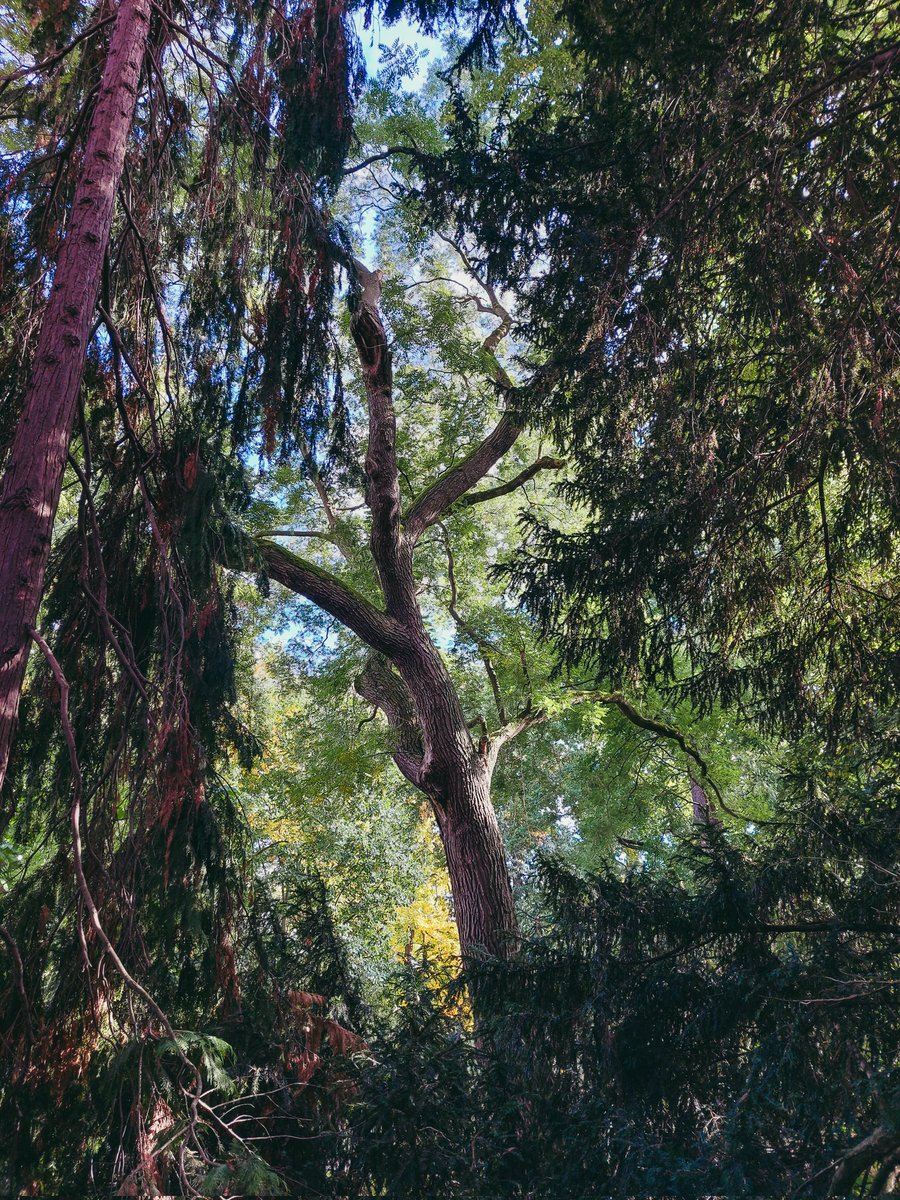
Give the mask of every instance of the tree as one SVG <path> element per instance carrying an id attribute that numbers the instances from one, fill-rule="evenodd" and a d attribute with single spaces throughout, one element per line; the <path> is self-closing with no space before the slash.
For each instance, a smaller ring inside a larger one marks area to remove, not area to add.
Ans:
<path id="1" fill-rule="evenodd" d="M 832 760 L 814 743 L 791 750 L 778 783 L 778 820 L 748 832 L 708 830 L 671 848 L 665 870 L 637 858 L 582 876 L 558 860 L 541 866 L 545 936 L 528 941 L 512 963 L 485 965 L 479 986 L 488 1016 L 477 1038 L 466 1039 L 447 1019 L 440 995 L 419 998 L 376 1050 L 376 1063 L 362 1075 L 363 1104 L 352 1160 L 372 1187 L 403 1197 L 464 1195 L 625 1197 L 649 1190 L 676 1196 L 798 1194 L 872 1197 L 891 1194 L 900 1148 L 895 1125 L 897 1014 L 888 981 L 897 943 L 895 736 L 885 730 L 877 748 L 861 744 Z"/>
<path id="2" fill-rule="evenodd" d="M 114 203 L 122 174 L 150 24 L 149 5 L 142 0 L 122 0 L 114 21 L 102 77 L 85 144 L 84 158 L 73 195 L 71 215 L 60 252 L 15 436 L 6 461 L 0 497 L 0 749 L 0 789 L 4 781 L 31 640 L 42 593 L 52 533 L 74 421 L 85 355 L 92 329 L 102 269 L 112 226 Z"/>
<path id="3" fill-rule="evenodd" d="M 0 827 L 0 1141 L 8 1190 L 86 1191 L 102 1178 L 126 1192 L 555 1196 L 629 1194 L 645 1184 L 686 1195 L 883 1190 L 896 1165 L 896 740 L 883 683 L 845 670 L 886 656 L 841 657 L 873 621 L 851 594 L 885 590 L 891 545 L 877 537 L 886 490 L 871 471 L 882 410 L 866 410 L 860 380 L 889 378 L 891 336 L 874 345 L 818 240 L 760 222 L 757 199 L 804 180 L 794 197 L 890 281 L 890 169 L 860 153 L 877 216 L 854 231 L 840 223 L 841 125 L 855 148 L 891 134 L 880 121 L 890 28 L 842 6 L 773 12 L 706 6 L 700 33 L 670 6 L 532 9 L 532 42 L 496 35 L 497 72 L 464 56 L 413 99 L 396 85 L 411 56 L 395 46 L 350 149 L 359 73 L 345 5 L 329 0 L 244 5 L 157 17 L 113 228 L 56 527 Z M 96 22 L 68 4 L 47 7 L 53 61 L 35 95 L 14 91 L 4 207 L 0 389 L 18 405 L 48 241 L 66 210 L 98 65 Z M 443 838 L 467 966 L 459 981 L 409 938 L 391 946 L 375 924 L 428 926 L 446 949 L 442 875 L 431 872 L 432 814 Z M 847 440 L 846 478 L 822 449 L 815 367 L 827 394 L 842 328 L 857 348 L 849 389 L 872 430 L 838 411 L 829 433 Z M 738 535 L 780 491 L 753 432 L 816 480 L 743 564 Z M 516 568 L 537 614 L 565 640 L 561 664 L 505 588 L 521 518 L 539 555 Z M 799 432 L 786 430 L 787 389 L 766 368 L 774 352 L 799 389 Z M 707 169 L 712 205 L 690 208 L 695 171 L 726 145 L 722 175 Z M 823 592 L 813 528 L 827 533 L 833 579 Z M 759 238 L 782 253 L 784 272 L 752 257 Z M 722 419 L 723 380 L 731 374 L 737 417 Z M 549 455 L 549 429 L 566 443 L 567 463 Z M 783 730 L 807 723 L 806 742 L 789 746 Z M 828 149 L 801 137 L 813 117 Z"/>
<path id="4" fill-rule="evenodd" d="M 515 575 L 532 610 L 560 632 L 560 646 L 572 664 L 592 657 L 600 673 L 625 679 L 637 672 L 700 703 L 747 702 L 764 721 L 797 730 L 813 719 L 852 729 L 896 696 L 895 607 L 898 429 L 885 404 L 897 373 L 895 211 L 897 26 L 889 11 L 846 3 L 788 4 L 771 12 L 723 2 L 677 11 L 665 5 L 646 5 L 636 18 L 615 2 L 571 5 L 549 29 L 535 24 L 530 74 L 528 52 L 510 48 L 510 73 L 521 81 L 515 101 L 460 87 L 446 146 L 419 165 L 427 209 L 466 231 L 492 281 L 521 291 L 521 327 L 533 349 L 533 393 L 566 448 L 578 452 L 564 495 L 591 514 L 583 530 L 559 531 L 540 519 L 531 525 L 532 551 Z M 545 46 L 554 56 L 568 53 L 577 93 L 541 71 Z"/>
<path id="5" fill-rule="evenodd" d="M 379 314 L 377 280 L 347 256 L 346 245 L 330 233 L 315 190 L 323 196 L 337 187 L 349 138 L 352 97 L 358 82 L 342 7 L 333 12 L 320 8 L 280 14 L 277 37 L 266 23 L 257 24 L 245 50 L 245 78 L 221 80 L 222 98 L 206 120 L 220 123 L 232 161 L 261 179 L 268 158 L 274 162 L 264 202 L 234 196 L 233 183 L 221 185 L 237 213 L 243 206 L 252 237 L 241 228 L 232 247 L 232 278 L 225 288 L 210 267 L 222 253 L 205 212 L 201 218 L 210 260 L 187 254 L 190 281 L 184 305 L 189 344 L 185 369 L 202 382 L 218 357 L 225 377 L 241 376 L 231 449 L 237 449 L 263 413 L 264 453 L 273 453 L 277 435 L 283 452 L 320 434 L 328 402 L 331 309 L 336 263 L 343 262 L 358 283 L 359 297 L 351 328 L 366 378 L 370 413 L 367 495 L 373 517 L 372 550 L 387 610 L 381 615 L 342 588 L 270 546 L 263 551 L 269 573 L 323 605 L 395 665 L 411 691 L 424 740 L 421 762 L 404 755 L 404 769 L 441 804 L 454 883 L 462 890 L 456 902 L 465 946 L 479 944 L 498 952 L 515 923 L 500 838 L 487 795 L 495 753 L 516 732 L 510 724 L 481 755 L 474 749 L 458 699 L 423 625 L 415 600 L 411 560 L 416 540 L 511 447 L 520 428 L 510 415 L 456 474 L 427 493 L 400 533 L 399 487 L 394 460 L 390 354 Z M 116 373 L 124 361 L 149 405 L 150 463 L 162 448 L 150 387 L 111 316 L 107 323 Z M 172 337 L 144 242 L 140 249 L 165 360 L 165 391 L 171 390 Z M 250 300 L 257 283 L 245 273 L 251 258 L 270 282 L 257 331 L 248 329 Z M 274 147 L 269 125 L 259 117 L 272 103 L 283 103 L 286 116 Z M 36 612 L 43 572 L 18 570 Z M 203 422 L 201 401 L 175 435 L 183 444 Z M 213 132 L 203 147 L 210 175 L 223 155 Z M 11 696 L 16 700 L 25 664 L 25 648 L 15 656 Z M 285 205 L 281 239 L 271 238 L 278 203 Z M 222 412 L 233 408 L 227 385 L 213 400 Z M 138 431 L 125 430 L 137 460 L 144 454 Z M 189 491 L 198 469 L 196 459 L 182 464 Z M 269 37 L 273 37 L 267 80 L 260 66 Z M 140 462 L 144 507 L 155 506 Z M 74 376 L 66 421 L 73 419 L 77 380 Z M 226 355 L 212 347 L 225 326 Z M 19 428 L 20 445 L 27 440 L 27 406 Z M 154 370 L 152 345 L 143 345 L 146 366 Z M 188 100 L 199 114 L 208 104 L 196 95 Z M 184 252 L 177 233 L 170 249 Z M 18 480 L 14 457 L 7 478 Z M 216 68 L 229 65 L 212 51 Z M 174 174 L 168 187 L 184 183 Z M 375 685 L 374 664 L 367 678 Z"/>
<path id="6" fill-rule="evenodd" d="M 523 708 L 491 735 L 485 725 L 477 744 L 472 738 L 470 722 L 445 664 L 424 623 L 414 570 L 414 552 L 423 532 L 439 523 L 454 504 L 491 499 L 491 489 L 472 491 L 515 442 L 522 426 L 508 407 L 489 434 L 416 497 L 404 514 L 397 462 L 392 357 L 380 309 L 381 277 L 354 261 L 358 285 L 350 326 L 365 388 L 368 416 L 368 436 L 364 466 L 366 503 L 371 515 L 369 550 L 385 609 L 377 609 L 334 576 L 267 541 L 261 548 L 270 577 L 312 601 L 351 630 L 374 652 L 355 682 L 358 692 L 382 710 L 394 731 L 394 762 L 406 778 L 427 797 L 433 808 L 446 854 L 463 954 L 479 948 L 504 958 L 511 950 L 516 931 L 515 912 L 501 835 L 490 797 L 491 778 L 501 747 L 546 716 L 539 710 Z M 494 295 L 494 310 L 499 322 L 482 349 L 491 355 L 510 320 Z M 336 519 L 319 480 L 332 537 L 341 545 Z M 503 392 L 513 391 L 509 377 L 498 375 Z"/>

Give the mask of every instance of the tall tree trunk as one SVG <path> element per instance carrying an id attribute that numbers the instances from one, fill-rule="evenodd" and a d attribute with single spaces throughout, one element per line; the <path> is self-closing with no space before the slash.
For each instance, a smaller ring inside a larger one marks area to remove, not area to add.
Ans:
<path id="1" fill-rule="evenodd" d="M 418 785 L 432 800 L 446 857 L 462 956 L 483 951 L 506 958 L 513 949 L 517 932 L 516 914 L 500 828 L 491 799 L 492 767 L 486 755 L 474 747 L 458 692 L 416 609 L 410 624 L 413 653 L 398 658 L 397 667 L 414 704 L 424 749 Z"/>
<path id="2" fill-rule="evenodd" d="M 401 772 L 431 801 L 445 852 L 462 952 L 465 957 L 480 950 L 504 958 L 514 950 L 517 931 L 515 910 L 500 829 L 491 799 L 492 757 L 473 746 L 460 701 L 449 674 L 420 621 L 414 621 L 410 633 L 415 649 L 399 655 L 397 671 L 380 655 L 373 655 L 355 682 L 357 692 L 381 708 L 395 734 L 394 760 Z"/>
<path id="3" fill-rule="evenodd" d="M 121 0 L 110 40 L 99 96 L 92 116 L 83 161 L 47 307 L 42 322 L 29 385 L 0 492 L 0 789 L 5 777 L 30 644 L 28 629 L 35 622 L 42 593 L 53 527 L 72 430 L 85 357 L 135 105 L 149 27 L 149 0 Z"/>
<path id="4" fill-rule="evenodd" d="M 469 770 L 460 772 L 450 780 L 438 812 L 438 822 L 448 868 L 461 949 L 464 957 L 481 950 L 500 958 L 507 958 L 514 951 L 517 928 L 516 915 L 500 829 L 491 799 L 489 773 L 483 762 L 476 758 Z"/>

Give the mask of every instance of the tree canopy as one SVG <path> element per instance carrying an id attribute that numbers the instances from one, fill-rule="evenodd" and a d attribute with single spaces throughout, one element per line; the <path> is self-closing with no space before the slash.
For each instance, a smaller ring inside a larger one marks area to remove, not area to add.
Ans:
<path id="1" fill-rule="evenodd" d="M 898 690 L 897 119 L 898 16 L 891 7 L 841 1 L 624 5 L 618 0 L 345 5 L 344 1 L 15 3 L 0 16 L 0 598 L 0 1194 L 510 1197 L 885 1195 L 898 1186 Z"/>

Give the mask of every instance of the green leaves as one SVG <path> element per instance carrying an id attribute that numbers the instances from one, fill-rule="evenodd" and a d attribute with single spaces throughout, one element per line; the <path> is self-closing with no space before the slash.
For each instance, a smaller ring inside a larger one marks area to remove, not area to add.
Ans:
<path id="1" fill-rule="evenodd" d="M 161 1038 L 153 1047 L 156 1058 L 161 1061 L 167 1056 L 186 1057 L 200 1068 L 204 1080 L 223 1097 L 234 1095 L 236 1090 L 235 1084 L 225 1068 L 227 1063 L 235 1058 L 233 1048 L 221 1038 L 193 1031 L 176 1031 L 175 1041 Z"/>

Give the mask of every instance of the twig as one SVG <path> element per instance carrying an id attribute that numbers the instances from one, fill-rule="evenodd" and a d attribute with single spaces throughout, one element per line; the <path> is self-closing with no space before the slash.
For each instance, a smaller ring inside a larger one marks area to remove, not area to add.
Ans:
<path id="1" fill-rule="evenodd" d="M 491 687 L 498 716 L 502 724 L 506 725 L 508 718 L 499 683 L 490 655 L 492 645 L 467 623 L 457 609 L 458 595 L 454 557 L 448 532 L 443 523 L 437 523 L 443 537 L 448 567 L 448 579 L 452 593 L 446 608 L 460 631 L 466 634 L 476 646 Z M 484 733 L 488 734 L 485 726 Z"/>
<path id="2" fill-rule="evenodd" d="M 467 494 L 460 498 L 459 503 L 464 506 L 470 506 L 504 496 L 510 493 L 527 482 L 542 470 L 549 469 L 558 470 L 566 465 L 566 460 L 548 456 L 542 456 L 511 479 L 494 487 Z"/>
<path id="3" fill-rule="evenodd" d="M 46 70 L 64 58 L 82 41 L 90 37 L 116 19 L 116 14 L 114 13 L 89 26 L 75 37 L 65 46 L 54 54 L 30 66 L 22 66 L 0 80 L 0 96 L 9 85 L 20 78 Z"/>
<path id="4" fill-rule="evenodd" d="M 25 987 L 23 961 L 17 944 L 13 936 L 5 924 L 0 924 L 0 937 L 6 943 L 13 961 L 17 989 L 19 993 L 27 1032 L 30 1044 L 35 1042 L 35 1035 L 30 1012 L 30 1007 Z"/>

